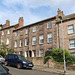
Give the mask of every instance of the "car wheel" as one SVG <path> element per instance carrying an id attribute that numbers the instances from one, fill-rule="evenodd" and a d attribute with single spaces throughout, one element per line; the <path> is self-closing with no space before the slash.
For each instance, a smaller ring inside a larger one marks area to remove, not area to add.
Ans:
<path id="1" fill-rule="evenodd" d="M 6 67 L 8 65 L 8 61 L 5 61 L 4 65 L 5 64 Z"/>
<path id="2" fill-rule="evenodd" d="M 17 66 L 18 69 L 21 69 L 22 67 L 21 63 L 18 63 Z"/>

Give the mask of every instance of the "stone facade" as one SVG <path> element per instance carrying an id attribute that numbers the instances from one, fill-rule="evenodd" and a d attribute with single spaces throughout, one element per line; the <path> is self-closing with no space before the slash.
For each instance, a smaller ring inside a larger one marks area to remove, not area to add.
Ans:
<path id="1" fill-rule="evenodd" d="M 27 27 L 26 26 L 20 29 L 15 30 L 13 33 L 14 38 L 13 39 L 14 41 L 17 40 L 17 45 L 18 47 L 16 48 L 15 49 L 16 52 L 22 51 L 23 55 L 25 55 L 25 51 L 31 52 L 31 56 L 30 55 L 29 53 L 30 58 L 31 57 L 34 57 L 33 56 L 33 52 L 35 49 L 36 53 L 36 57 L 39 57 L 39 50 L 42 50 L 40 49 L 44 50 L 44 55 L 45 53 L 48 49 L 49 49 L 53 50 L 51 49 L 56 48 L 56 43 L 55 45 L 56 41 L 56 37 L 54 37 L 55 33 L 55 28 L 54 30 L 55 26 L 55 20 L 49 20 L 49 21 L 47 21 L 40 23 L 32 25 L 31 25 Z M 48 33 L 52 33 L 52 42 L 50 43 L 47 42 L 47 35 Z M 39 36 L 42 35 L 43 35 L 44 39 L 43 42 L 44 40 L 43 44 L 39 44 Z M 36 45 L 32 45 L 32 38 L 35 37 L 36 37 Z M 25 38 L 28 38 L 29 40 L 29 45 L 27 46 L 25 46 Z M 47 26 L 48 22 L 52 21 L 50 22 L 52 22 L 52 27 L 51 28 L 47 28 Z M 20 40 L 21 38 L 23 40 L 23 44 L 21 48 L 20 46 L 19 48 Z M 36 32 L 33 32 L 33 27 L 36 26 Z M 28 34 L 26 34 L 26 29 L 30 29 L 29 30 Z M 15 35 L 16 33 L 17 32 L 18 32 L 18 36 L 16 36 Z M 14 44 L 15 46 L 15 43 Z"/>
<path id="2" fill-rule="evenodd" d="M 25 56 L 26 57 L 42 57 L 44 56 L 46 51 L 49 50 L 55 49 L 58 48 L 63 48 L 62 41 L 61 22 L 59 16 L 62 16 L 63 19 L 62 20 L 63 29 L 64 41 L 64 48 L 70 52 L 70 53 L 74 53 L 75 51 L 75 49 L 74 48 L 70 48 L 70 39 L 74 39 L 75 37 L 74 31 L 72 34 L 68 34 L 68 26 L 73 24 L 74 29 L 75 27 L 75 14 L 73 14 L 66 16 L 64 15 L 63 11 L 62 11 L 58 9 L 57 13 L 58 12 L 59 13 L 55 16 L 41 21 L 25 26 L 23 26 L 23 21 L 24 23 L 23 17 L 19 18 L 19 23 L 15 25 L 11 26 L 9 26 L 10 24 L 8 23 L 11 23 L 7 20 L 5 25 L 0 25 L 0 33 L 1 37 L 0 38 L 0 42 L 3 38 L 5 45 L 8 37 L 9 39 L 10 40 L 8 45 L 6 46 L 9 48 L 13 48 L 15 49 L 15 53 L 21 54 Z M 10 34 L 7 34 L 8 29 L 10 29 Z M 4 31 L 4 35 L 2 35 L 2 31 Z M 50 25 L 48 28 L 49 23 Z M 74 30 L 75 32 L 75 29 Z M 41 42 L 43 43 L 40 43 Z"/>
<path id="3" fill-rule="evenodd" d="M 75 48 L 70 48 L 70 40 L 75 39 L 75 19 L 71 20 L 63 22 L 62 21 L 63 29 L 64 41 L 64 49 L 68 50 L 70 53 L 75 53 Z M 60 39 L 59 37 L 60 44 L 60 48 L 63 48 L 62 45 L 63 44 L 62 39 L 62 34 L 61 23 L 59 23 L 59 35 Z M 68 26 L 72 25 L 73 23 L 74 28 L 74 32 L 70 34 L 68 32 Z M 58 48 L 59 48 L 59 47 L 58 46 Z"/>
<path id="4" fill-rule="evenodd" d="M 11 26 L 10 25 L 10 21 L 8 20 L 6 20 L 6 24 L 2 25 L 0 25 L 0 43 L 1 41 L 4 42 L 6 44 L 8 48 L 13 48 L 13 30 L 15 30 L 15 29 L 20 27 L 23 26 L 23 22 L 22 24 L 23 20 L 22 22 L 23 18 L 20 18 L 19 20 L 20 22 L 18 24 Z M 20 21 L 20 20 L 21 20 L 22 21 Z M 21 24 L 21 25 L 20 26 L 20 24 Z M 7 39 L 8 39 L 8 40 L 7 41 Z"/>

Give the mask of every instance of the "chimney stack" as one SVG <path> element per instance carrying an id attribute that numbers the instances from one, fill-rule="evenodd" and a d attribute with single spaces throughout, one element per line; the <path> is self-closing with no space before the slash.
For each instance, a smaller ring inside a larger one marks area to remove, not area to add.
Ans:
<path id="1" fill-rule="evenodd" d="M 10 21 L 8 20 L 6 20 L 6 26 L 10 26 Z"/>
<path id="2" fill-rule="evenodd" d="M 10 21 L 8 20 L 5 21 L 7 22 L 3 25 L 1 26 L 4 28 L 11 26 L 10 25 Z"/>
<path id="3" fill-rule="evenodd" d="M 64 15 L 63 11 L 59 10 L 61 9 L 58 9 L 57 14 L 56 20 L 60 20 L 59 17 L 60 15 L 63 19 Z"/>
<path id="4" fill-rule="evenodd" d="M 23 17 L 20 17 L 19 20 L 19 27 L 22 27 L 24 23 Z"/>
<path id="5" fill-rule="evenodd" d="M 56 15 L 61 16 L 63 17 L 64 15 L 63 11 L 62 11 L 58 8 L 57 14 L 58 12 L 58 14 Z"/>

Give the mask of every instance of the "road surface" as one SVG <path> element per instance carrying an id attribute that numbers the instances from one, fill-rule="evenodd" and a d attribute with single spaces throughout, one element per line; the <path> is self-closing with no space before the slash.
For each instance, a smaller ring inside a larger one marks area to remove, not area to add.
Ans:
<path id="1" fill-rule="evenodd" d="M 55 74 L 47 72 L 40 71 L 32 69 L 33 70 L 27 69 L 17 69 L 16 67 L 6 66 L 9 70 L 9 72 L 13 75 L 57 75 L 59 74 Z"/>

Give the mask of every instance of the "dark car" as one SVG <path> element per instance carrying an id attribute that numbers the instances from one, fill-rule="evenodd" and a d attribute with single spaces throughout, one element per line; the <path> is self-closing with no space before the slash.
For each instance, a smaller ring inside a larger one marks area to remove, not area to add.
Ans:
<path id="1" fill-rule="evenodd" d="M 5 65 L 9 65 L 7 64 L 14 66 L 15 66 L 19 69 L 22 68 L 26 67 L 24 68 L 28 68 L 32 69 L 33 67 L 33 63 L 30 61 L 25 59 L 25 57 L 21 55 L 15 54 L 7 54 L 6 58 L 5 59 Z"/>
<path id="2" fill-rule="evenodd" d="M 10 70 L 5 67 L 0 63 L 0 75 L 11 75 L 8 71 Z"/>

